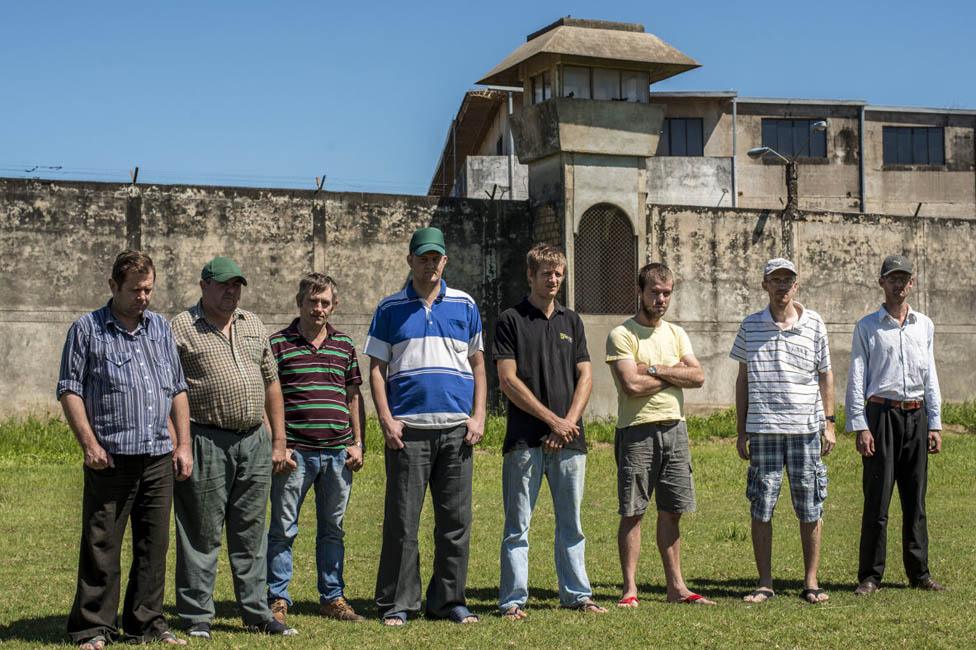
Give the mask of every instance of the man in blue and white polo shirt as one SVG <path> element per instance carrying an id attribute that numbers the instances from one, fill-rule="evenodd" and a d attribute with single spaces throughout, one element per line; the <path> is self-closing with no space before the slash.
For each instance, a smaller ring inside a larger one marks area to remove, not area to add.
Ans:
<path id="1" fill-rule="evenodd" d="M 420 515 L 428 482 L 433 502 L 435 523 L 434 565 L 426 596 L 426 616 L 470 624 L 479 621 L 466 607 L 465 597 L 471 521 L 472 448 L 483 436 L 487 388 L 483 356 L 482 324 L 477 305 L 467 293 L 449 288 L 441 278 L 448 259 L 442 233 L 438 228 L 422 228 L 413 234 L 407 259 L 412 278 L 402 290 L 382 300 L 377 307 L 365 345 L 365 353 L 371 357 L 370 384 L 373 400 L 386 442 L 386 489 L 382 547 L 376 586 L 376 604 L 386 625 L 402 625 L 421 608 L 418 538 Z"/>
<path id="2" fill-rule="evenodd" d="M 819 587 L 817 575 L 819 563 L 823 505 L 827 491 L 827 471 L 822 459 L 835 446 L 833 384 L 826 327 L 820 315 L 794 300 L 799 287 L 795 265 L 788 260 L 776 257 L 765 264 L 762 285 L 769 298 L 768 308 L 747 316 L 741 324 L 730 356 L 740 364 L 736 386 L 737 450 L 741 458 L 750 460 L 746 493 L 751 503 L 753 548 L 759 575 L 758 588 L 744 598 L 747 602 L 760 603 L 774 597 L 771 568 L 772 530 L 771 519 L 781 488 L 784 464 L 788 475 L 794 509 L 799 520 L 805 572 L 801 598 L 812 604 L 826 601 L 829 595 Z"/>

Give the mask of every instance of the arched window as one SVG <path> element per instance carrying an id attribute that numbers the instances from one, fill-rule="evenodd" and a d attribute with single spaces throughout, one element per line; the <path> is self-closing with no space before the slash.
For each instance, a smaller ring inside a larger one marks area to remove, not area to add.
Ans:
<path id="1" fill-rule="evenodd" d="M 598 204 L 588 209 L 582 216 L 575 239 L 574 256 L 575 310 L 581 313 L 600 314 L 629 314 L 636 310 L 636 281 L 637 259 L 636 241 L 630 221 L 623 211 L 611 204 Z"/>

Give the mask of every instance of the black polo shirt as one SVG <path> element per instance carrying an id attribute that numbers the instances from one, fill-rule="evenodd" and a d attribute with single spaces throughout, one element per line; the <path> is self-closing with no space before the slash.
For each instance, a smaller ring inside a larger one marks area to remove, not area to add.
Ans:
<path id="1" fill-rule="evenodd" d="M 558 416 L 565 417 L 570 407 L 579 376 L 576 364 L 590 361 L 582 321 L 576 313 L 557 303 L 549 319 L 525 297 L 521 303 L 503 312 L 497 321 L 492 351 L 493 359 L 515 359 L 517 368 L 517 375 L 541 403 Z M 506 435 L 502 452 L 521 445 L 539 447 L 543 437 L 549 434 L 549 428 L 544 422 L 525 412 L 509 401 Z M 566 446 L 571 449 L 586 450 L 582 420 L 579 420 L 580 436 Z"/>

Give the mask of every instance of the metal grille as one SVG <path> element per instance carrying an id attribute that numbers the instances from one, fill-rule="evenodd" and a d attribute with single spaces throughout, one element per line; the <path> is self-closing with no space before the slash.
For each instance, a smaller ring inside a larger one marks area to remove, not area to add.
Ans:
<path id="1" fill-rule="evenodd" d="M 608 204 L 599 204 L 588 209 L 582 216 L 578 232 L 575 238 L 574 280 L 575 310 L 581 313 L 600 314 L 628 314 L 636 311 L 636 270 L 637 264 L 636 241 L 629 219 L 620 209 Z"/>

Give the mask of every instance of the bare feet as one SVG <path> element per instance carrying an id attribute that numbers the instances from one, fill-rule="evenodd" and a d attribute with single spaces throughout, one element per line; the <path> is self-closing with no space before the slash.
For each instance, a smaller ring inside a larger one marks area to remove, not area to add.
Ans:
<path id="1" fill-rule="evenodd" d="M 102 650 L 106 647 L 107 641 L 104 636 L 96 636 L 82 642 L 78 646 L 79 650 Z"/>

